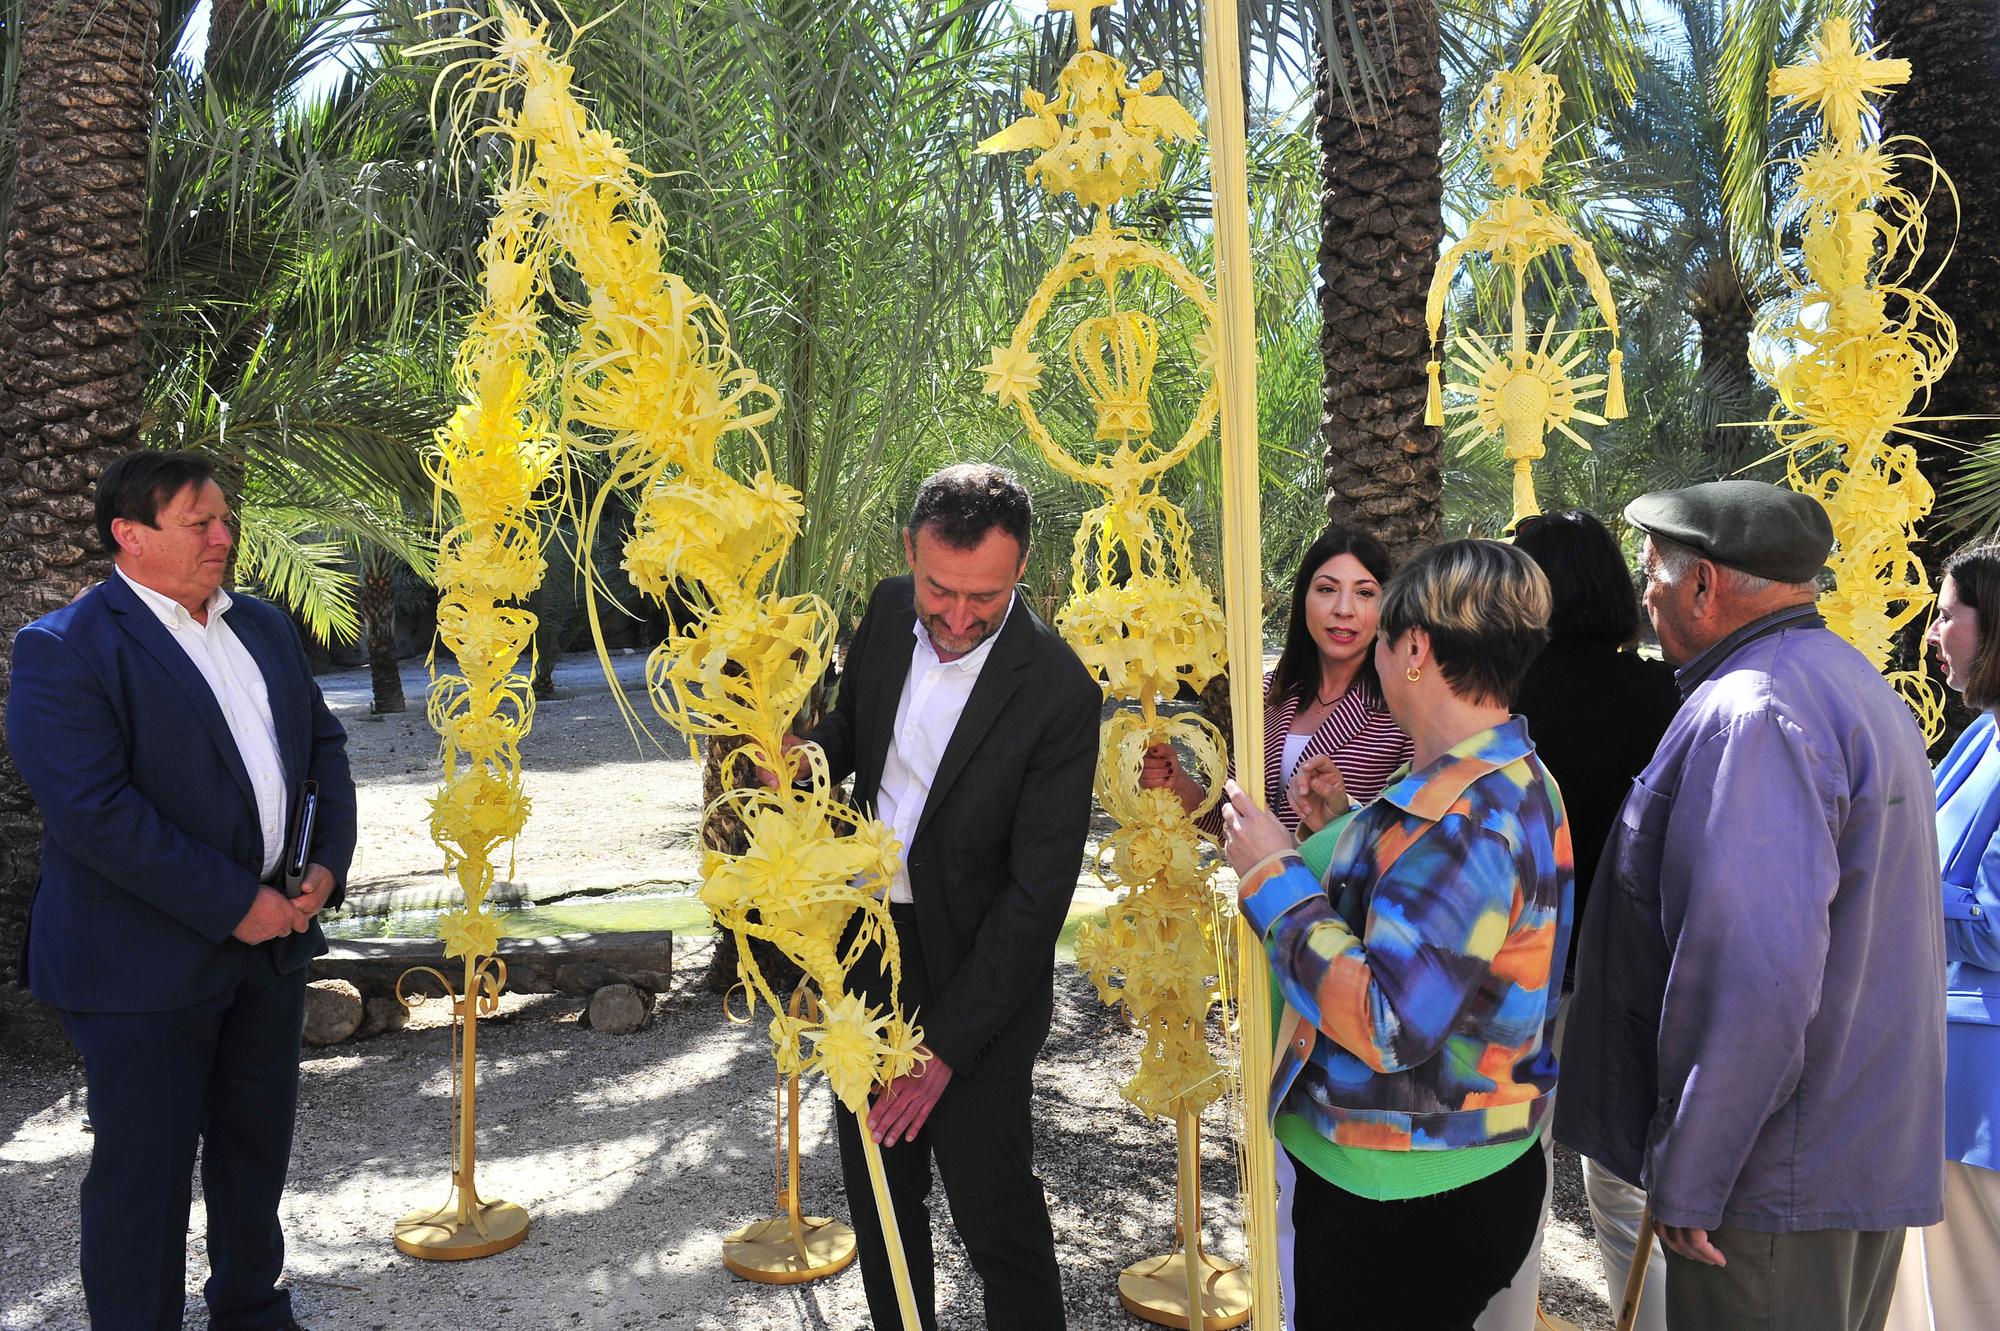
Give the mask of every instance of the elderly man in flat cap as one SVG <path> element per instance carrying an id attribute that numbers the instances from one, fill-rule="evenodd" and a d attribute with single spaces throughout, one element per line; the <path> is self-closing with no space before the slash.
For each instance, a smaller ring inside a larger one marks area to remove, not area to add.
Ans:
<path id="1" fill-rule="evenodd" d="M 1557 1115 L 1557 1137 L 1610 1173 L 1647 1189 L 1657 1233 L 1667 1249 L 1665 1319 L 1672 1331 L 1879 1330 L 1884 1322 L 1906 1227 L 1934 1223 L 1942 1213 L 1943 941 L 1930 777 L 1923 740 L 1906 706 L 1862 655 L 1827 629 L 1815 610 L 1815 580 L 1833 543 L 1827 515 L 1813 498 L 1760 482 L 1726 481 L 1641 497 L 1625 514 L 1644 533 L 1644 602 L 1684 701 L 1650 764 L 1634 783 L 1604 852 L 1582 930 Z"/>

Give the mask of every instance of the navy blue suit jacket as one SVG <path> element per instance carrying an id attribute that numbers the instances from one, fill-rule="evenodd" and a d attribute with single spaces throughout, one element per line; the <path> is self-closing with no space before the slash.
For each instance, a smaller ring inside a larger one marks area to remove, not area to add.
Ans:
<path id="1" fill-rule="evenodd" d="M 32 907 L 23 971 L 35 996 L 59 1008 L 104 1012 L 164 1011 L 200 1002 L 234 985 L 258 950 L 231 937 L 257 891 L 264 845 L 250 780 L 216 698 L 181 646 L 121 577 L 113 576 L 73 603 L 24 627 L 16 637 L 6 717 L 8 744 L 45 820 L 40 879 Z M 342 728 L 323 702 L 291 620 L 267 603 L 234 593 L 226 621 L 260 668 L 267 687 L 287 791 L 287 827 L 303 780 L 317 779 L 321 796 L 311 859 L 331 870 L 342 892 L 356 840 L 355 797 Z M 326 946 L 316 922 L 310 930 L 261 945 L 280 972 L 301 969 Z"/>

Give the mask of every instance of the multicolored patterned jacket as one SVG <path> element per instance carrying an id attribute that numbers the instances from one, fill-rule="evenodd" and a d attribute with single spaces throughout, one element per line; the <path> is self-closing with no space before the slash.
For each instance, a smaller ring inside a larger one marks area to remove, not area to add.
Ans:
<path id="1" fill-rule="evenodd" d="M 1275 857 L 1253 868 L 1238 888 L 1242 911 L 1264 940 L 1285 1004 L 1270 1090 L 1269 1113 L 1297 1112 L 1335 1144 L 1391 1150 L 1451 1149 L 1515 1141 L 1534 1131 L 1547 1111 L 1558 1071 L 1552 1044 L 1560 985 L 1550 983 L 1552 959 L 1564 956 L 1571 923 L 1573 864 L 1560 790 L 1537 758 L 1522 717 L 1467 739 L 1422 771 L 1402 773 L 1340 833 L 1324 886 L 1295 854 Z"/>

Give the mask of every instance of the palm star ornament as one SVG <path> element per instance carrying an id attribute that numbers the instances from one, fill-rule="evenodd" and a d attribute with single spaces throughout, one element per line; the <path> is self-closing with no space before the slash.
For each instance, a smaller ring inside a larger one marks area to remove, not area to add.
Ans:
<path id="1" fill-rule="evenodd" d="M 1832 584 L 1817 600 L 1827 624 L 1863 652 L 1900 692 L 1932 740 L 1943 732 L 1943 695 L 1922 668 L 1894 668 L 1895 641 L 1933 604 L 1927 574 L 1914 551 L 1920 525 L 1933 505 L 1934 493 L 1918 467 L 1916 449 L 1930 389 L 1956 354 L 1955 324 L 1927 293 L 1942 262 L 1923 268 L 1928 200 L 1955 196 L 1942 169 L 1915 140 L 1880 141 L 1874 101 L 1909 79 L 1910 65 L 1860 47 L 1851 23 L 1837 19 L 1822 26 L 1802 63 L 1772 72 L 1767 90 L 1774 99 L 1818 112 L 1821 124 L 1804 151 L 1788 163 L 1790 195 L 1777 216 L 1774 245 L 1789 292 L 1759 322 L 1752 343 L 1752 367 L 1779 395 L 1768 423 L 1787 459 L 1787 484 L 1822 501 L 1833 524 Z M 1922 197 L 1898 179 L 1903 169 L 1931 175 Z"/>

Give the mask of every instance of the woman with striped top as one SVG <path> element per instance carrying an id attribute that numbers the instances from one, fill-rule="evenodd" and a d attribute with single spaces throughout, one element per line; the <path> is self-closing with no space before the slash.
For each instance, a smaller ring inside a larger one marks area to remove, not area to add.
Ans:
<path id="1" fill-rule="evenodd" d="M 1286 794 L 1293 781 L 1311 782 L 1313 790 L 1342 808 L 1347 797 L 1363 804 L 1375 798 L 1411 756 L 1411 744 L 1389 715 L 1372 662 L 1379 604 L 1392 567 L 1387 549 L 1371 536 L 1339 526 L 1328 526 L 1306 551 L 1295 576 L 1286 641 L 1275 667 L 1264 679 L 1265 784 L 1274 812 L 1290 832 L 1298 833 L 1302 817 Z M 1148 751 L 1140 780 L 1146 788 L 1171 788 L 1190 812 L 1206 797 L 1206 789 L 1181 767 L 1171 746 L 1161 743 Z M 1202 820 L 1203 830 L 1220 839 L 1220 805 Z"/>

